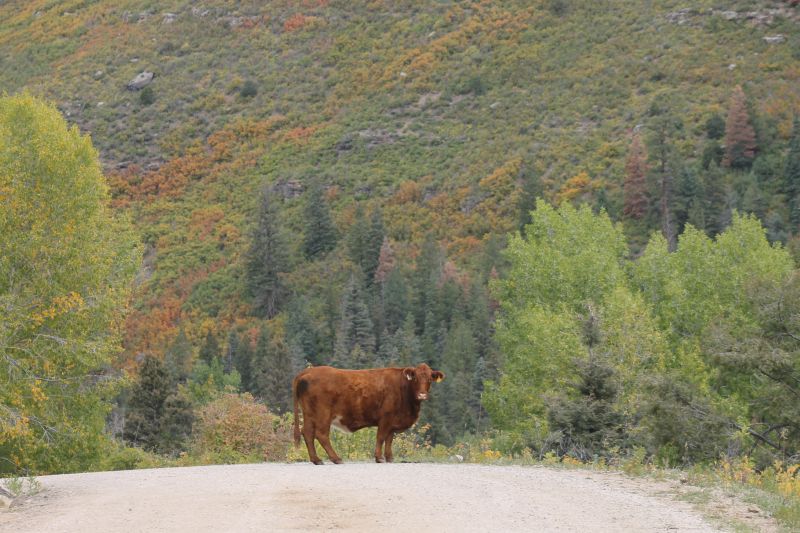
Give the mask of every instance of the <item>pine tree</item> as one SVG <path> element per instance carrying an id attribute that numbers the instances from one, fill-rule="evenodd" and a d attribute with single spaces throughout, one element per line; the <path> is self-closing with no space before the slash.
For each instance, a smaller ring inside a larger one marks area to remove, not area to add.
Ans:
<path id="1" fill-rule="evenodd" d="M 362 207 L 359 205 L 356 210 L 354 223 L 350 230 L 347 240 L 348 251 L 352 261 L 359 266 L 365 276 L 365 281 L 368 286 L 372 285 L 376 271 L 378 267 L 380 254 L 385 235 L 381 212 L 378 208 L 373 211 L 368 221 Z"/>
<path id="2" fill-rule="evenodd" d="M 676 226 L 678 233 L 683 233 L 685 225 L 689 223 L 701 230 L 705 231 L 705 220 L 703 204 L 705 197 L 702 182 L 692 170 L 687 168 L 681 174 L 677 184 L 675 195 L 675 204 L 674 213 Z"/>
<path id="3" fill-rule="evenodd" d="M 708 234 L 712 236 L 719 234 L 728 226 L 731 218 L 731 212 L 728 204 L 726 188 L 724 180 L 724 175 L 721 168 L 712 162 L 702 181 L 702 186 L 704 194 L 704 210 L 705 228 Z"/>
<path id="4" fill-rule="evenodd" d="M 220 356 L 221 352 L 215 335 L 209 330 L 207 333 L 204 343 L 201 347 L 199 353 L 199 359 L 209 364 L 216 358 Z"/>
<path id="5" fill-rule="evenodd" d="M 680 167 L 676 152 L 673 145 L 674 139 L 682 129 L 683 125 L 674 115 L 668 102 L 666 103 L 654 103 L 651 107 L 650 111 L 648 147 L 649 158 L 653 161 L 649 174 L 654 184 L 654 195 L 659 198 L 658 209 L 662 232 L 671 251 L 677 247 L 677 233 L 672 210 L 676 167 Z"/>
<path id="6" fill-rule="evenodd" d="M 224 363 L 224 373 L 230 373 L 234 368 L 234 362 L 238 354 L 239 344 L 239 339 L 237 334 L 234 329 L 231 329 L 228 334 L 227 345 L 225 350 Z"/>
<path id="7" fill-rule="evenodd" d="M 414 301 L 414 308 L 416 315 L 418 330 L 423 330 L 429 312 L 434 312 L 436 305 L 436 295 L 444 261 L 442 251 L 430 233 L 423 243 L 416 264 L 416 270 L 413 277 Z"/>
<path id="8" fill-rule="evenodd" d="M 411 306 L 409 288 L 405 277 L 399 269 L 394 269 L 389 274 L 385 283 L 382 284 L 381 291 L 381 300 L 384 311 L 383 315 L 385 326 L 390 333 L 396 331 L 403 323 L 407 315 L 411 310 Z"/>
<path id="9" fill-rule="evenodd" d="M 162 453 L 173 454 L 186 450 L 190 440 L 194 418 L 192 403 L 180 390 L 174 390 L 165 400 L 161 422 L 159 442 L 159 449 Z"/>
<path id="10" fill-rule="evenodd" d="M 325 197 L 323 187 L 318 181 L 314 181 L 306 194 L 305 214 L 305 229 L 303 245 L 304 254 L 307 259 L 311 260 L 326 254 L 336 246 L 337 237 L 335 228 L 332 221 L 329 207 Z"/>
<path id="11" fill-rule="evenodd" d="M 149 451 L 157 451 L 160 443 L 162 418 L 164 414 L 165 401 L 173 390 L 170 378 L 166 369 L 163 364 L 158 358 L 151 356 L 146 356 L 140 368 L 138 380 L 133 389 L 126 417 L 123 437 L 133 445 L 140 446 Z"/>
<path id="12" fill-rule="evenodd" d="M 287 342 L 290 346 L 299 369 L 305 367 L 306 362 L 317 365 L 326 363 L 321 359 L 322 351 L 316 327 L 307 311 L 311 304 L 308 298 L 304 297 L 294 299 L 289 306 L 286 327 Z"/>
<path id="13" fill-rule="evenodd" d="M 648 202 L 645 177 L 647 172 L 646 163 L 646 154 L 638 132 L 639 131 L 635 131 L 632 138 L 629 154 L 625 169 L 624 194 L 624 200 L 623 213 L 626 218 L 637 220 L 641 219 L 646 215 L 648 207 Z"/>
<path id="14" fill-rule="evenodd" d="M 518 229 L 524 235 L 526 226 L 531 222 L 531 211 L 535 209 L 536 199 L 543 196 L 543 189 L 541 180 L 534 172 L 529 164 L 524 164 L 521 169 L 519 178 L 521 182 L 521 194 L 519 195 L 518 206 L 519 217 L 518 220 Z"/>
<path id="15" fill-rule="evenodd" d="M 378 264 L 375 273 L 374 280 L 379 284 L 383 284 L 386 282 L 389 275 L 395 268 L 395 260 L 394 251 L 388 238 L 384 237 L 379 254 Z"/>
<path id="16" fill-rule="evenodd" d="M 247 286 L 253 305 L 253 309 L 256 315 L 265 318 L 272 318 L 279 312 L 286 298 L 286 289 L 281 278 L 281 274 L 288 271 L 288 256 L 285 242 L 282 232 L 277 209 L 270 190 L 265 188 L 262 192 L 256 227 L 253 233 L 251 245 L 246 256 L 246 270 Z"/>
<path id="17" fill-rule="evenodd" d="M 245 392 L 253 392 L 252 366 L 253 352 L 250 336 L 246 332 L 240 339 L 237 345 L 237 350 L 234 357 L 234 366 L 241 377 L 241 390 Z"/>
<path id="18" fill-rule="evenodd" d="M 363 288 L 359 275 L 353 274 L 349 281 L 342 298 L 340 323 L 337 332 L 334 354 L 335 361 L 338 365 L 346 367 L 362 367 L 370 358 L 374 360 L 375 352 L 375 339 L 373 325 L 368 308 L 365 302 Z M 355 355 L 362 361 L 354 361 L 353 352 L 357 346 L 359 350 Z"/>
<path id="19" fill-rule="evenodd" d="M 740 85 L 734 89 L 730 100 L 728 114 L 725 126 L 725 153 L 722 163 L 724 167 L 737 168 L 748 168 L 755 157 L 756 147 L 756 136 L 749 117 L 746 102 L 746 97 Z"/>
<path id="20" fill-rule="evenodd" d="M 182 327 L 181 326 L 175 339 L 168 349 L 165 354 L 165 365 L 168 373 L 174 383 L 184 383 L 187 379 L 191 372 L 192 360 L 192 347 Z"/>
<path id="21" fill-rule="evenodd" d="M 254 369 L 255 378 L 259 395 L 273 412 L 285 413 L 289 411 L 293 372 L 290 351 L 282 335 L 273 334 L 264 326 L 261 330 L 257 346 Z"/>
<path id="22" fill-rule="evenodd" d="M 789 150 L 786 157 L 784 174 L 783 189 L 788 199 L 789 211 L 789 218 L 791 225 L 791 233 L 797 233 L 800 222 L 800 116 L 795 116 L 793 124 L 792 135 L 789 142 Z"/>
<path id="23" fill-rule="evenodd" d="M 368 285 L 372 284 L 375 278 L 376 271 L 379 265 L 381 248 L 386 237 L 382 213 L 379 208 L 375 208 L 372 212 L 370 220 L 364 265 L 362 269 L 365 275 L 365 279 Z"/>
<path id="24" fill-rule="evenodd" d="M 250 389 L 255 396 L 263 399 L 267 393 L 265 389 L 266 381 L 265 375 L 269 370 L 270 347 L 269 344 L 269 332 L 266 326 L 262 325 L 259 330 L 259 332 L 251 362 L 251 374 Z"/>

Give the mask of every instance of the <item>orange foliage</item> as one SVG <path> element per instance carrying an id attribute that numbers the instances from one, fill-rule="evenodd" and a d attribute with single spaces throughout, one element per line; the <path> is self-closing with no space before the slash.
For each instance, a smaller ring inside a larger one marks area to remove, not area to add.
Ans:
<path id="1" fill-rule="evenodd" d="M 298 144 L 302 144 L 306 143 L 308 139 L 320 126 L 310 126 L 308 127 L 297 127 L 290 130 L 286 133 L 285 137 L 287 140 L 296 142 Z"/>
<path id="2" fill-rule="evenodd" d="M 296 13 L 287 19 L 284 23 L 284 32 L 292 32 L 303 28 L 307 23 L 309 18 L 300 13 Z"/>
<path id="3" fill-rule="evenodd" d="M 417 181 L 406 180 L 401 183 L 392 198 L 392 203 L 399 204 L 404 204 L 412 202 L 419 202 L 422 197 L 422 187 Z"/>
<path id="4" fill-rule="evenodd" d="M 597 190 L 601 189 L 603 185 L 602 181 L 591 179 L 586 172 L 581 172 L 566 181 L 557 193 L 554 198 L 556 205 L 560 205 L 563 201 L 586 200 Z"/>

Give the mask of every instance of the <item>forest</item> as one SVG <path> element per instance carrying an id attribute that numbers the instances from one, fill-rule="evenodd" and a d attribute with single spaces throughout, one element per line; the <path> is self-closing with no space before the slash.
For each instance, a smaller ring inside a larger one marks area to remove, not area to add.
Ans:
<path id="1" fill-rule="evenodd" d="M 40 474 L 154 466 L 300 459 L 289 443 L 292 377 L 308 364 L 360 368 L 428 364 L 445 372 L 401 450 L 419 445 L 443 456 L 479 441 L 482 455 L 596 462 L 635 456 L 668 468 L 736 461 L 795 477 L 800 456 L 800 12 L 793 2 L 743 1 L 645 5 L 622 1 L 452 2 L 189 2 L 38 0 L 0 6 L 0 150 L 0 475 Z"/>

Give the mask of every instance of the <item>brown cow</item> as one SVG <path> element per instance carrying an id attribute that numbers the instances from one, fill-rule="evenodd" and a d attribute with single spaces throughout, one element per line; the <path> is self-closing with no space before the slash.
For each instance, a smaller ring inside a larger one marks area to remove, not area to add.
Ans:
<path id="1" fill-rule="evenodd" d="M 378 426 L 375 452 L 375 462 L 385 462 L 381 450 L 385 441 L 385 461 L 390 463 L 393 458 L 391 446 L 394 434 L 409 428 L 418 420 L 422 401 L 427 399 L 432 380 L 438 382 L 445 378 L 442 372 L 433 370 L 423 363 L 416 367 L 357 370 L 345 370 L 324 366 L 307 368 L 299 373 L 293 382 L 294 420 L 294 434 L 295 446 L 300 444 L 300 435 L 298 402 L 301 406 L 304 420 L 302 434 L 308 450 L 310 460 L 317 465 L 322 463 L 315 450 L 314 438 L 320 442 L 332 463 L 341 464 L 342 460 L 332 448 L 329 435 L 331 425 L 345 432 L 353 432 L 363 428 Z"/>

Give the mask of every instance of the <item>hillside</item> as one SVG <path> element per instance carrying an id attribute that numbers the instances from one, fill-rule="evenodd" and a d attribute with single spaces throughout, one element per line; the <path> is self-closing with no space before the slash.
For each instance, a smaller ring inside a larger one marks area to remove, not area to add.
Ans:
<path id="1" fill-rule="evenodd" d="M 658 2 L 545 0 L 536 2 L 270 1 L 30 0 L 0 5 L 0 89 L 11 94 L 24 90 L 54 102 L 70 122 L 92 137 L 111 185 L 114 208 L 130 214 L 146 246 L 119 367 L 134 368 L 144 355 L 206 361 L 210 373 L 217 358 L 238 369 L 242 388 L 269 395 L 264 375 L 234 348 L 291 358 L 285 373 L 306 363 L 405 364 L 427 359 L 458 379 L 445 382 L 448 400 L 429 416 L 449 418 L 433 439 L 452 441 L 459 433 L 487 426 L 479 399 L 483 381 L 498 377 L 502 358 L 492 338 L 495 303 L 486 286 L 507 267 L 499 254 L 508 233 L 520 229 L 537 195 L 557 204 L 586 203 L 623 222 L 633 255 L 640 253 L 648 234 L 663 227 L 659 176 L 648 176 L 647 209 L 635 220 L 627 219 L 623 190 L 634 132 L 665 132 L 672 191 L 665 203 L 678 233 L 688 221 L 712 236 L 727 226 L 734 210 L 753 212 L 765 223 L 770 239 L 797 248 L 797 229 L 784 174 L 794 115 L 800 113 L 800 12 L 793 2 L 739 1 Z M 757 149 L 742 166 L 724 165 L 718 122 L 726 119 L 737 85 L 743 89 Z M 253 273 L 260 219 L 278 229 L 282 261 L 267 280 Z M 333 224 L 319 251 L 309 251 L 310 228 L 329 215 Z M 276 286 L 274 309 L 259 310 L 259 293 L 268 281 Z M 649 170 L 658 169 L 657 141 L 648 133 Z M 146 86 L 131 91 L 128 86 L 141 72 L 154 74 Z M 266 185 L 270 207 L 259 200 Z"/>

